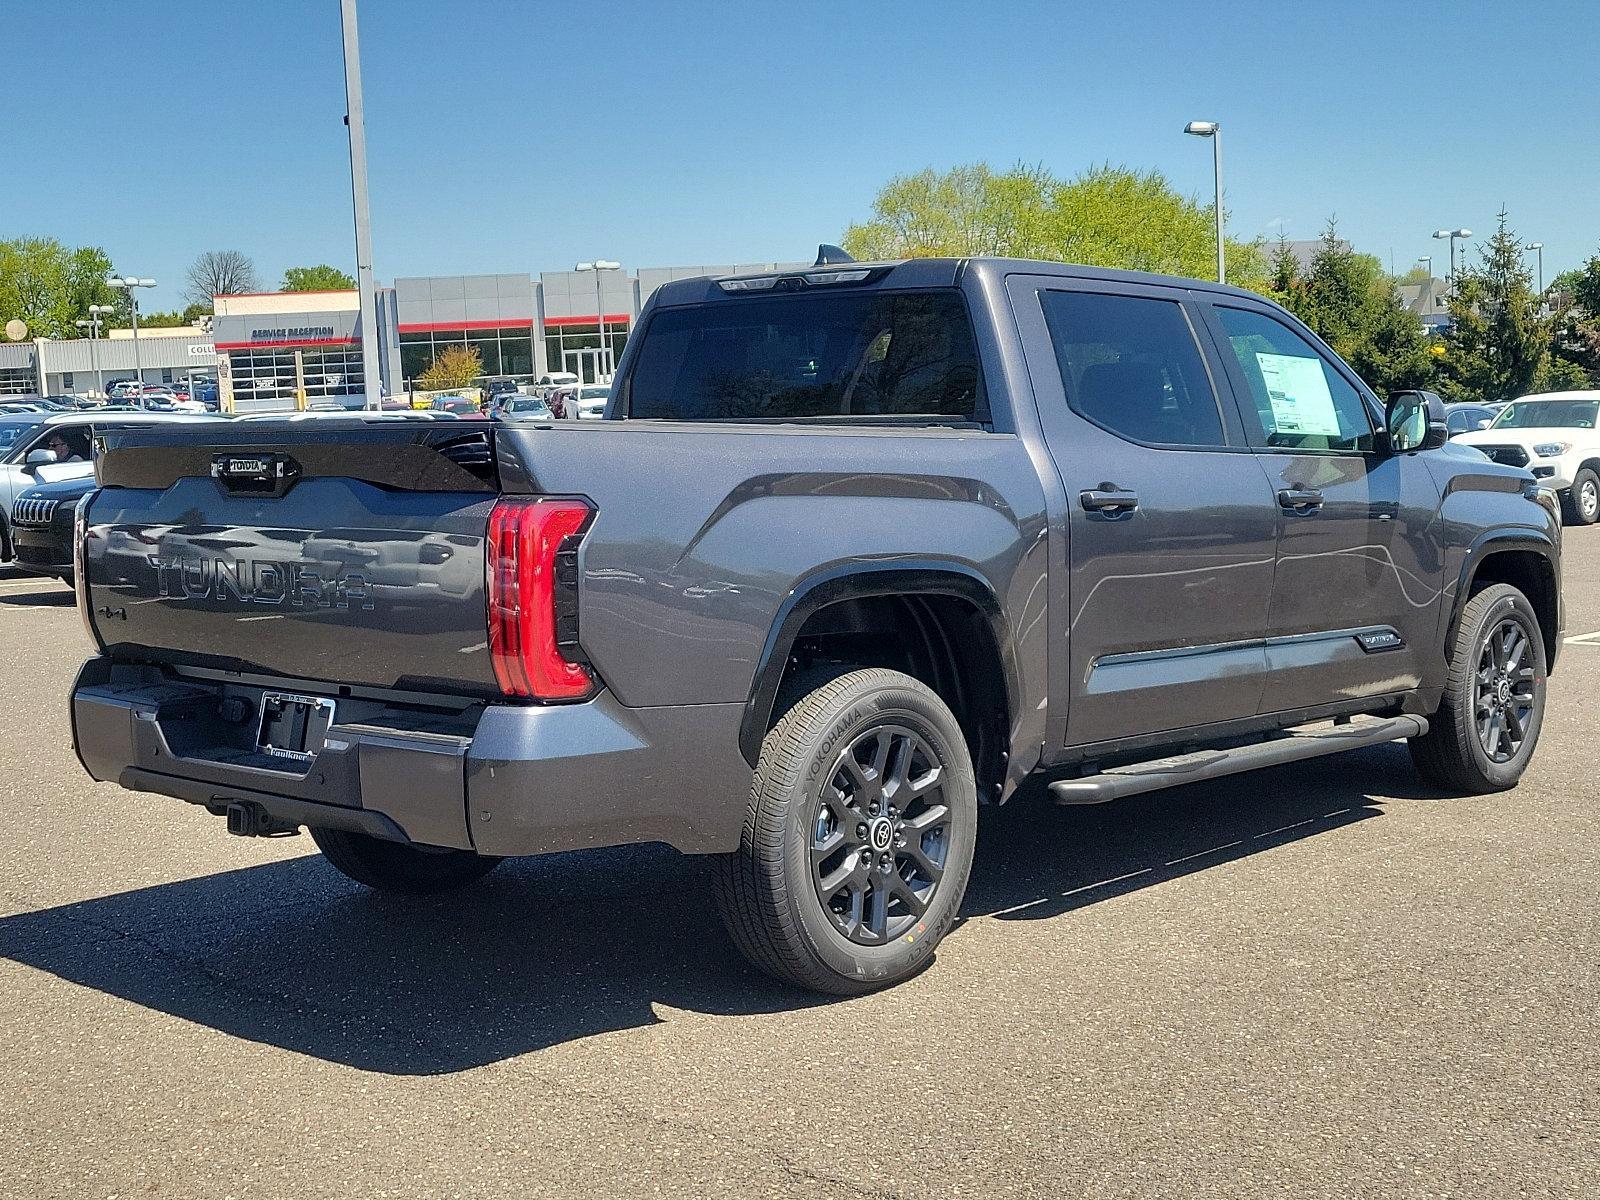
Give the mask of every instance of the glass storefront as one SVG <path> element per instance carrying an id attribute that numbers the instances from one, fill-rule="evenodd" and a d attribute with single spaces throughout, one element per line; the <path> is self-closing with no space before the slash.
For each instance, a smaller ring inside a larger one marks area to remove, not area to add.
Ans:
<path id="1" fill-rule="evenodd" d="M 448 346 L 467 346 L 477 350 L 483 365 L 483 375 L 532 376 L 534 372 L 531 325 L 522 324 L 492 329 L 400 331 L 401 373 L 408 385 L 426 370 L 438 352 Z"/>
<path id="2" fill-rule="evenodd" d="M 548 368 L 552 371 L 569 371 L 578 375 L 584 383 L 600 382 L 612 376 L 627 340 L 629 322 L 606 320 L 604 328 L 604 347 L 596 326 L 584 324 L 556 325 L 547 323 L 545 336 Z"/>
<path id="3" fill-rule="evenodd" d="M 285 348 L 233 351 L 228 355 L 235 405 L 240 408 L 253 410 L 295 407 L 296 397 L 296 353 L 301 356 L 307 407 L 323 407 L 337 397 L 364 395 L 364 381 L 361 348 L 356 345 L 348 347 L 326 347 Z"/>

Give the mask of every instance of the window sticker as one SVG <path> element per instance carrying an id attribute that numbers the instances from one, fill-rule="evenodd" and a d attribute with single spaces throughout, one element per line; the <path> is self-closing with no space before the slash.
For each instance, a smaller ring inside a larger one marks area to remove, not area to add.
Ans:
<path id="1" fill-rule="evenodd" d="M 1256 351 L 1255 355 L 1265 383 L 1277 432 L 1302 435 L 1342 436 L 1336 409 L 1320 359 Z"/>

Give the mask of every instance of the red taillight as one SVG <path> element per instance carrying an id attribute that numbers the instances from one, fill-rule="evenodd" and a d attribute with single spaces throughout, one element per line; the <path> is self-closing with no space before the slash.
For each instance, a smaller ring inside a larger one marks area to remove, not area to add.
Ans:
<path id="1" fill-rule="evenodd" d="M 489 521 L 487 564 L 489 647 L 497 682 L 506 695 L 544 699 L 575 699 L 588 695 L 594 680 L 585 664 L 570 660 L 563 652 L 563 642 L 575 648 L 576 547 L 563 551 L 563 543 L 582 532 L 593 510 L 581 500 L 541 499 L 503 499 L 494 506 Z M 558 606 L 567 610 L 558 623 Z"/>

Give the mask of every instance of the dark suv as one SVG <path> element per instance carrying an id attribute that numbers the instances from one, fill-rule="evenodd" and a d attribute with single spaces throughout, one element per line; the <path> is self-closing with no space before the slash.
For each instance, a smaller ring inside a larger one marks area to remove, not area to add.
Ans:
<path id="1" fill-rule="evenodd" d="M 310 831 L 335 867 L 373 887 L 426 892 L 470 884 L 504 857 L 653 840 L 716 858 L 714 893 L 734 941 L 762 968 L 803 986 L 848 994 L 900 980 L 924 965 L 957 915 L 972 859 L 979 803 L 1000 804 L 1037 772 L 1062 804 L 1084 804 L 1403 738 L 1428 782 L 1453 794 L 1513 787 L 1535 751 L 1561 626 L 1558 514 L 1529 472 L 1450 444 L 1439 398 L 1413 391 L 1381 401 L 1297 319 L 1255 294 L 1202 282 L 1035 262 L 976 259 L 828 265 L 763 275 L 671 281 L 654 293 L 625 349 L 605 421 L 403 425 L 362 421 L 127 431 L 109 435 L 78 540 L 80 604 L 99 644 L 72 698 L 76 748 L 93 777 L 189 800 L 243 835 Z"/>

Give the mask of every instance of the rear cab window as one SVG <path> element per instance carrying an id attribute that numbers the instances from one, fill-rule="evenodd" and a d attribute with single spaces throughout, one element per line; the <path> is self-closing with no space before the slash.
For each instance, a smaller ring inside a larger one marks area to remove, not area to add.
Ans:
<path id="1" fill-rule="evenodd" d="M 622 409 L 631 418 L 684 421 L 732 421 L 987 422 L 988 411 L 972 322 L 960 291 L 951 288 L 922 291 L 897 290 L 790 293 L 657 309 L 642 332 L 636 356 L 622 385 Z"/>

